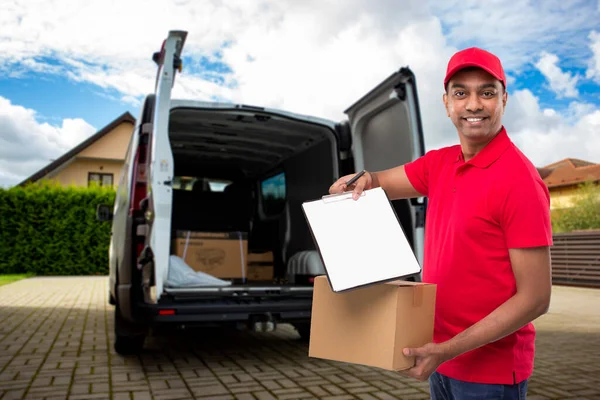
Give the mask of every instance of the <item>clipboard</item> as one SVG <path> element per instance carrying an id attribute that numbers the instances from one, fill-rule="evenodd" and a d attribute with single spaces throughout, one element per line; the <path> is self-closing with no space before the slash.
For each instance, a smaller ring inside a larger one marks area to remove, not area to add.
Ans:
<path id="1" fill-rule="evenodd" d="M 408 241 L 397 215 L 385 191 L 381 187 L 362 191 L 360 199 L 354 200 L 351 192 L 324 196 L 320 199 L 303 202 L 302 208 L 325 269 L 332 291 L 342 292 L 378 283 L 396 280 L 421 272 L 421 268 Z"/>

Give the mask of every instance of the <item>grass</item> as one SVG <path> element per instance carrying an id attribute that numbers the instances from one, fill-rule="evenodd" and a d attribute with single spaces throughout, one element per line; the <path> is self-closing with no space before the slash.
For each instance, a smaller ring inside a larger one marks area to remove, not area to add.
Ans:
<path id="1" fill-rule="evenodd" d="M 6 285 L 17 281 L 31 277 L 34 275 L 26 274 L 8 274 L 4 275 L 0 275 L 0 286 Z"/>

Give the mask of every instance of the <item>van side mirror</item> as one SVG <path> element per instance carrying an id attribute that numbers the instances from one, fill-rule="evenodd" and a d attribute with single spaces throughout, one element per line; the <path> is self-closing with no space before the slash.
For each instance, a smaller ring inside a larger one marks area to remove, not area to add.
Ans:
<path id="1" fill-rule="evenodd" d="M 112 208 L 108 205 L 104 204 L 101 204 L 97 206 L 96 212 L 96 216 L 97 220 L 102 222 L 107 221 L 111 221 L 113 218 Z"/>

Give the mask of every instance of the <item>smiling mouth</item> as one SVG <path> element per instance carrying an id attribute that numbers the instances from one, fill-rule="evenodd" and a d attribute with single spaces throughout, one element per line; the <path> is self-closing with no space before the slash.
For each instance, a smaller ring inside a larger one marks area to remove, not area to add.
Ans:
<path id="1" fill-rule="evenodd" d="M 472 124 L 480 123 L 481 122 L 488 117 L 464 117 L 463 119 Z"/>

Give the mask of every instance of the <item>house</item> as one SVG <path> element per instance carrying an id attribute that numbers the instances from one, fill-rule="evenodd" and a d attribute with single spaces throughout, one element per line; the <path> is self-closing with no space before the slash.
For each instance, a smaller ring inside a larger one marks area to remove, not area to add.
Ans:
<path id="1" fill-rule="evenodd" d="M 93 182 L 105 186 L 114 186 L 119 182 L 121 172 L 135 123 L 135 118 L 127 111 L 96 133 L 63 155 L 29 177 L 18 185 L 23 185 L 43 179 L 54 180 L 65 186 L 71 185 L 82 186 L 88 186 Z"/>
<path id="2" fill-rule="evenodd" d="M 551 209 L 556 209 L 569 207 L 579 186 L 586 181 L 590 181 L 596 183 L 600 183 L 600 165 L 586 161 L 572 158 L 567 158 L 538 169 L 549 190 L 551 198 Z"/>

